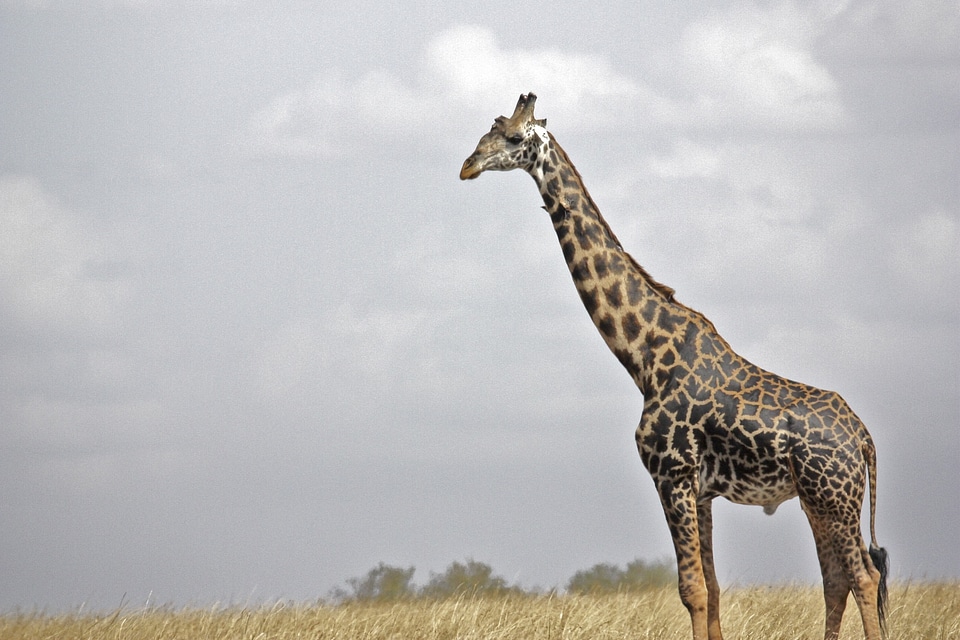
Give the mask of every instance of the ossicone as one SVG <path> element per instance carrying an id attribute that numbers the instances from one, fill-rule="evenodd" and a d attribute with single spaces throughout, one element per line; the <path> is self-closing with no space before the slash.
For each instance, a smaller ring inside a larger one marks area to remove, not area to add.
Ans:
<path id="1" fill-rule="evenodd" d="M 537 120 L 534 116 L 534 109 L 537 97 L 532 91 L 528 93 L 520 95 L 514 112 L 510 119 L 511 123 L 515 124 L 526 123 L 532 123 L 542 127 L 546 127 L 546 119 Z"/>

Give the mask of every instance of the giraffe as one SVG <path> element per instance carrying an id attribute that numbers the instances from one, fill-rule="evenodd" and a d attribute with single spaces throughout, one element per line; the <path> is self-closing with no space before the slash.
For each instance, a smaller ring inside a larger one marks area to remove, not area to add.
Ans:
<path id="1" fill-rule="evenodd" d="M 512 117 L 499 116 L 461 167 L 461 180 L 476 179 L 483 171 L 523 169 L 533 177 L 554 227 L 577 292 L 604 341 L 632 377 L 643 397 L 643 412 L 635 437 L 639 454 L 656 487 L 675 548 L 680 599 L 690 614 L 694 640 L 721 640 L 718 581 L 715 573 L 712 538 L 712 499 L 721 496 L 738 504 L 759 505 L 771 515 L 782 502 L 798 496 L 814 536 L 823 582 L 826 640 L 837 638 L 849 593 L 853 591 L 867 640 L 881 639 L 886 598 L 887 552 L 875 541 L 876 455 L 873 440 L 860 420 L 837 393 L 797 383 L 761 369 L 734 352 L 705 316 L 677 301 L 673 289 L 654 280 L 623 248 L 582 183 L 582 178 L 543 120 L 534 118 L 535 94 L 521 95 Z M 871 545 L 867 549 L 861 533 L 861 506 L 867 486 L 869 491 Z"/>

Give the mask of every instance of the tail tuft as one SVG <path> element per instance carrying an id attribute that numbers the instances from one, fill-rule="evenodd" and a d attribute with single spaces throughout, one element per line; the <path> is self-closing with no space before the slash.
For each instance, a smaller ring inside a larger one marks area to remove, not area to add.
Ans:
<path id="1" fill-rule="evenodd" d="M 878 615 L 880 623 L 882 629 L 885 629 L 885 613 L 888 599 L 887 580 L 889 569 L 889 559 L 887 551 L 883 548 L 875 546 L 872 543 L 869 548 L 869 555 L 875 567 L 880 572 L 880 578 L 877 599 Z"/>

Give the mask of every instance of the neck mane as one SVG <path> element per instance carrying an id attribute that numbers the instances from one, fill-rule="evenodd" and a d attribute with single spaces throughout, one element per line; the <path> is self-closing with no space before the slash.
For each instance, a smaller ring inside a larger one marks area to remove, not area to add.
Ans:
<path id="1" fill-rule="evenodd" d="M 536 163 L 529 171 L 537 184 L 554 226 L 575 285 L 584 305 L 608 346 L 628 371 L 644 394 L 655 388 L 657 363 L 664 335 L 688 339 L 707 332 L 722 341 L 711 322 L 700 313 L 676 301 L 673 289 L 656 281 L 622 246 L 589 194 L 580 175 L 566 153 L 551 136 L 544 142 Z"/>
<path id="2" fill-rule="evenodd" d="M 575 214 L 580 214 L 597 225 L 608 244 L 615 248 L 624 258 L 632 270 L 666 303 L 678 306 L 699 317 L 713 329 L 713 325 L 703 314 L 684 305 L 676 300 L 674 289 L 654 279 L 636 259 L 623 249 L 622 245 L 588 192 L 581 175 L 566 152 L 551 133 L 549 142 L 545 145 L 548 151 L 541 164 L 531 173 L 537 183 L 545 204 L 544 208 L 550 215 L 558 231 L 563 222 Z"/>

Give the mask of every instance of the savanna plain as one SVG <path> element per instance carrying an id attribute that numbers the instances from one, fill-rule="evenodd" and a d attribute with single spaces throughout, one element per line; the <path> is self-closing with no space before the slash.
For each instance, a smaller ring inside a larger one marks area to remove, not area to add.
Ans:
<path id="1" fill-rule="evenodd" d="M 193 608 L 151 607 L 139 609 L 121 608 L 113 612 L 48 615 L 41 612 L 17 612 L 0 615 L 0 640 L 39 640 L 62 639 L 93 640 L 278 640 L 307 638 L 352 640 L 449 639 L 604 639 L 608 638 L 681 639 L 690 637 L 689 620 L 674 588 L 656 588 L 639 592 L 596 595 L 471 595 L 464 593 L 443 598 L 417 598 L 387 602 L 299 603 L 280 602 L 270 605 Z M 726 590 L 722 597 L 722 617 L 725 636 L 745 640 L 812 640 L 822 638 L 823 612 L 819 588 L 809 586 L 737 587 Z M 891 640 L 960 639 L 960 583 L 907 582 L 891 584 L 886 636 Z M 852 597 L 847 606 L 841 639 L 863 638 L 859 617 Z"/>

